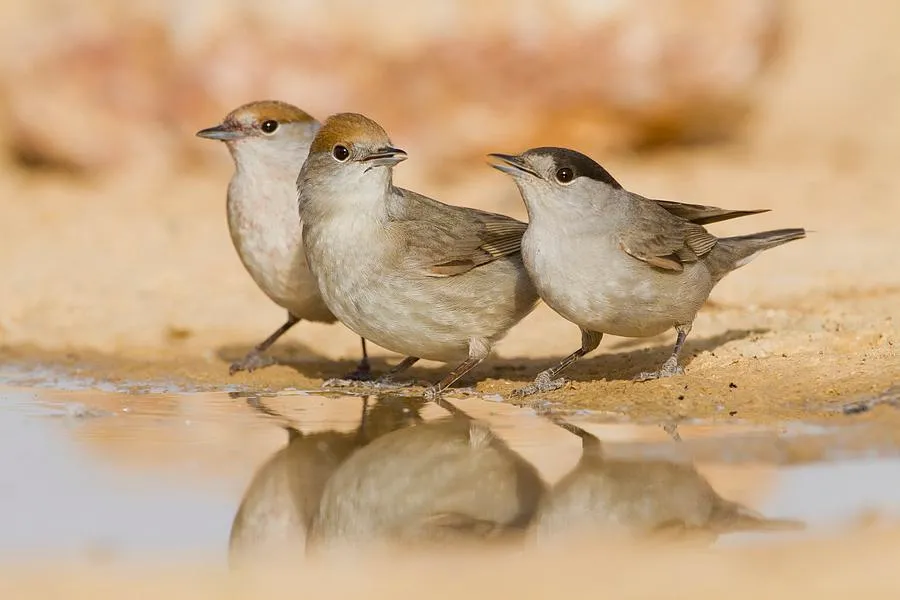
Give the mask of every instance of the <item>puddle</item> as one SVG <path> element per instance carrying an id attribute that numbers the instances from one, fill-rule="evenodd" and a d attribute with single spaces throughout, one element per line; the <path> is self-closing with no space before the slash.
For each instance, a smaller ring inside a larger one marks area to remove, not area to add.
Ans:
<path id="1" fill-rule="evenodd" d="M 5 368 L 2 378 L 20 383 L 0 389 L 0 561 L 47 556 L 128 560 L 185 555 L 223 561 L 227 558 L 230 525 L 241 499 L 256 470 L 289 441 L 284 426 L 289 423 L 305 434 L 328 429 L 351 433 L 358 427 L 363 401 L 362 397 L 301 392 L 261 398 L 259 402 L 224 392 L 124 393 L 122 387 L 102 388 L 49 374 L 43 386 L 20 387 L 25 379 L 38 377 L 34 372 L 18 375 Z M 900 460 L 894 447 L 860 427 L 808 426 L 799 422 L 775 428 L 695 423 L 680 426 L 684 444 L 672 443 L 658 426 L 594 422 L 583 412 L 570 419 L 603 440 L 610 458 L 696 457 L 698 469 L 722 496 L 744 503 L 768 516 L 806 520 L 810 528 L 802 533 L 725 535 L 718 540 L 723 545 L 823 533 L 851 526 L 868 514 L 900 519 Z M 581 440 L 530 411 L 492 401 L 469 397 L 453 401 L 463 412 L 488 422 L 495 433 L 534 465 L 551 484 L 569 471 L 581 456 Z M 800 447 L 822 447 L 830 461 L 796 460 Z M 427 403 L 417 412 L 426 421 L 447 415 L 440 407 Z"/>

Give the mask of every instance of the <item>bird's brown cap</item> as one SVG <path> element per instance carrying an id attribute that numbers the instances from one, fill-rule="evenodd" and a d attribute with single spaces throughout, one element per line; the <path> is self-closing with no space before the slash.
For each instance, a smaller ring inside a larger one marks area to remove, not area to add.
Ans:
<path id="1" fill-rule="evenodd" d="M 323 152 L 331 152 L 333 147 L 338 144 L 349 145 L 357 144 L 372 147 L 391 147 L 390 139 L 384 129 L 376 122 L 360 114 L 354 113 L 339 113 L 328 118 L 316 134 L 310 149 L 310 153 Z"/>

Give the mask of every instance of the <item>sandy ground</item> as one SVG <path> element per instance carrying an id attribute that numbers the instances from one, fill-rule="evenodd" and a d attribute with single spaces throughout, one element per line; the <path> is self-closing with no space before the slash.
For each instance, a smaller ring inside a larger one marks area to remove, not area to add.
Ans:
<path id="1" fill-rule="evenodd" d="M 873 599 L 895 599 L 899 588 L 895 577 L 896 553 L 900 540 L 896 532 L 860 532 L 849 537 L 718 552 L 600 546 L 578 546 L 559 553 L 531 553 L 494 556 L 453 554 L 439 558 L 383 556 L 375 560 L 357 560 L 351 578 L 343 565 L 312 566 L 287 575 L 283 570 L 225 575 L 221 570 L 187 563 L 175 568 L 150 567 L 123 569 L 113 573 L 102 567 L 67 566 L 56 570 L 50 579 L 42 570 L 22 569 L 0 571 L 0 592 L 6 598 L 139 598 L 154 597 L 203 599 L 208 598 L 263 598 L 283 595 L 288 588 L 298 594 L 345 598 L 420 598 L 424 589 L 432 598 L 487 597 L 541 598 L 594 596 L 599 593 L 621 598 L 723 598 L 741 599 L 814 597 L 826 600 L 860 596 Z"/>
<path id="2" fill-rule="evenodd" d="M 792 22 L 782 58 L 764 85 L 757 114 L 745 138 L 714 147 L 680 149 L 650 155 L 597 157 L 628 187 L 650 196 L 737 208 L 772 208 L 771 213 L 712 226 L 721 235 L 800 225 L 814 231 L 804 240 L 773 250 L 725 279 L 699 316 L 686 348 L 686 376 L 636 385 L 629 378 L 660 363 L 668 353 L 675 333 L 650 340 L 605 339 L 599 349 L 568 372 L 574 382 L 547 399 L 636 417 L 735 417 L 762 420 L 829 416 L 836 405 L 856 396 L 880 392 L 900 379 L 897 351 L 900 274 L 896 261 L 900 190 L 895 166 L 900 144 L 900 52 L 893 36 L 900 14 L 894 3 L 869 1 L 851 9 L 822 11 L 815 1 L 792 2 Z M 227 365 L 280 324 L 284 315 L 257 290 L 236 259 L 224 222 L 224 191 L 232 166 L 224 148 L 218 170 L 150 181 L 132 173 L 101 182 L 5 169 L 0 174 L 0 267 L 4 284 L 0 290 L 0 358 L 28 363 L 60 363 L 112 380 L 170 380 L 216 386 L 233 382 L 256 388 L 317 387 L 324 378 L 342 374 L 357 359 L 358 338 L 341 326 L 300 324 L 273 351 L 285 365 L 229 378 Z M 574 349 L 579 342 L 578 330 L 543 306 L 513 330 L 497 349 L 497 356 L 461 383 L 489 393 L 507 393 Z M 441 184 L 417 176 L 414 147 L 409 148 L 412 158 L 396 171 L 396 182 L 453 203 L 476 205 L 524 218 L 524 209 L 512 185 L 477 156 Z M 436 379 L 446 367 L 428 363 L 411 374 Z M 398 358 L 375 347 L 379 371 Z"/>

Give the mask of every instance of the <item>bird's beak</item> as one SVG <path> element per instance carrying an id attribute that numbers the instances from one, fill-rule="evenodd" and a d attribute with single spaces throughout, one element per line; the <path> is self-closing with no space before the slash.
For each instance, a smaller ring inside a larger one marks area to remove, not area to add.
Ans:
<path id="1" fill-rule="evenodd" d="M 391 167 L 401 162 L 407 158 L 407 153 L 403 150 L 387 146 L 380 148 L 364 157 L 359 160 L 368 164 L 369 169 L 377 167 Z"/>
<path id="2" fill-rule="evenodd" d="M 526 173 L 536 177 L 540 176 L 533 170 L 532 170 L 521 156 L 496 153 L 491 153 L 487 157 L 502 161 L 502 164 L 490 163 L 492 167 L 502 172 L 510 175 L 514 177 L 522 173 Z"/>
<path id="3" fill-rule="evenodd" d="M 226 123 L 223 123 L 216 126 L 203 129 L 197 132 L 196 136 L 208 139 L 223 141 L 230 141 L 243 138 L 246 135 L 239 129 Z"/>

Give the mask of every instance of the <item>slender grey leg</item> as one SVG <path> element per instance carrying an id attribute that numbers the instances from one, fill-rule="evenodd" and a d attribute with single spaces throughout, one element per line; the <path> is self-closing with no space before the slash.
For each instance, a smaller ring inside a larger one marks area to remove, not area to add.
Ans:
<path id="1" fill-rule="evenodd" d="M 470 357 L 449 373 L 436 384 L 426 389 L 424 393 L 425 400 L 434 401 L 441 405 L 440 397 L 443 391 L 445 390 L 484 360 L 484 357 L 480 358 L 474 358 Z"/>
<path id="2" fill-rule="evenodd" d="M 273 358 L 261 355 L 285 333 L 301 320 L 300 319 L 288 313 L 288 319 L 282 326 L 277 329 L 268 337 L 255 347 L 242 359 L 231 364 L 229 370 L 229 374 L 232 375 L 239 371 L 244 371 L 251 372 L 256 369 L 265 367 L 276 363 Z"/>
<path id="3" fill-rule="evenodd" d="M 459 365 L 438 382 L 425 390 L 424 394 L 424 398 L 429 401 L 434 401 L 440 404 L 439 398 L 444 390 L 445 390 L 487 358 L 490 353 L 491 347 L 490 343 L 486 340 L 478 338 L 472 338 L 469 343 L 468 358 Z"/>
<path id="4" fill-rule="evenodd" d="M 602 338 L 602 333 L 581 329 L 582 337 L 582 344 L 580 348 L 566 357 L 557 365 L 538 374 L 533 383 L 513 391 L 513 396 L 523 397 L 537 393 L 542 393 L 558 389 L 565 385 L 566 379 L 556 377 L 580 358 L 598 347 Z"/>
<path id="5" fill-rule="evenodd" d="M 418 357 L 405 357 L 402 361 L 390 369 L 384 374 L 376 380 L 376 384 L 386 386 L 394 383 L 394 376 L 395 376 L 407 370 L 420 360 Z"/>
<path id="6" fill-rule="evenodd" d="M 365 338 L 361 338 L 362 356 L 355 370 L 345 375 L 343 379 L 354 381 L 367 381 L 372 378 L 371 367 L 368 357 L 366 342 Z"/>
<path id="7" fill-rule="evenodd" d="M 357 441 L 362 442 L 365 440 L 366 436 L 365 428 L 367 423 L 368 413 L 369 396 L 364 396 L 362 402 L 360 422 L 357 432 Z"/>
<path id="8" fill-rule="evenodd" d="M 658 371 L 648 372 L 642 372 L 633 379 L 636 381 L 645 381 L 669 377 L 684 374 L 684 368 L 678 364 L 680 354 L 686 339 L 692 328 L 692 323 L 676 326 L 677 336 L 676 342 L 672 353 Z"/>

